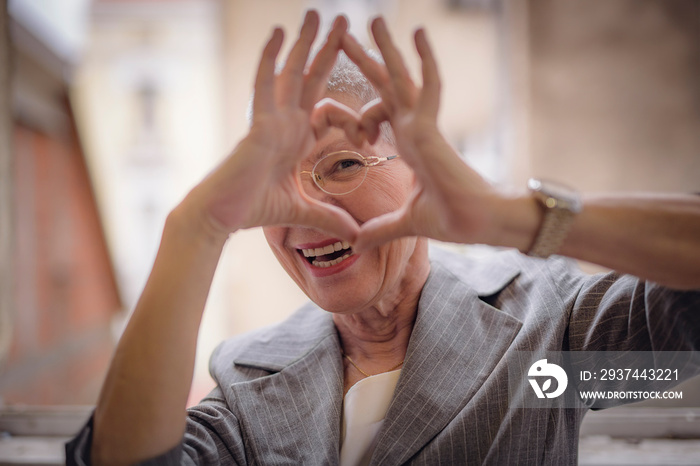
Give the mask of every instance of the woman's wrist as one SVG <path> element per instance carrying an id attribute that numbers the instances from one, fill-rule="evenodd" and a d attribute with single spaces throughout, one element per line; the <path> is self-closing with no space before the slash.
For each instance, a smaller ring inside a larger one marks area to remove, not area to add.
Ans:
<path id="1" fill-rule="evenodd" d="M 489 197 L 484 201 L 489 214 L 489 225 L 486 229 L 485 238 L 485 243 L 490 245 L 515 248 L 524 254 L 530 249 L 542 220 L 542 211 L 533 198 L 525 193 L 514 195 L 498 194 Z"/>
<path id="2" fill-rule="evenodd" d="M 216 221 L 205 213 L 203 209 L 197 207 L 192 198 L 193 194 L 191 192 L 184 200 L 171 211 L 166 220 L 165 229 L 165 233 L 172 233 L 176 235 L 186 242 L 204 247 L 212 247 L 218 249 L 222 249 L 229 235 L 235 231 L 227 231 L 222 225 L 218 225 Z"/>

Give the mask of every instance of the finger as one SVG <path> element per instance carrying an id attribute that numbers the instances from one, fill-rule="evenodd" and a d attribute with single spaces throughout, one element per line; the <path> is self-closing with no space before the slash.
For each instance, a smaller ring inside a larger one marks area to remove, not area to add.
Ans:
<path id="1" fill-rule="evenodd" d="M 360 70 L 375 87 L 381 91 L 389 82 L 389 74 L 384 65 L 378 62 L 367 54 L 363 48 L 355 38 L 349 34 L 345 34 L 342 40 L 342 47 L 348 57 L 352 61 L 357 65 Z"/>
<path id="2" fill-rule="evenodd" d="M 275 28 L 263 51 L 256 76 L 253 103 L 253 107 L 254 115 L 260 113 L 272 111 L 275 107 L 274 96 L 275 62 L 283 41 L 284 34 L 281 28 Z"/>
<path id="3" fill-rule="evenodd" d="M 414 236 L 405 208 L 400 209 L 374 218 L 364 223 L 360 229 L 358 236 L 353 246 L 353 250 L 358 253 L 375 248 L 396 239 L 407 236 Z"/>
<path id="4" fill-rule="evenodd" d="M 437 63 L 430 47 L 425 30 L 421 28 L 416 31 L 415 36 L 415 42 L 417 50 L 422 61 L 422 70 L 423 86 L 419 98 L 418 106 L 422 110 L 426 112 L 433 117 L 437 118 L 439 108 L 441 84 L 438 70 Z"/>
<path id="5" fill-rule="evenodd" d="M 330 98 L 325 98 L 318 102 L 311 114 L 310 121 L 317 140 L 319 140 L 327 134 L 328 130 L 332 127 L 343 129 L 349 141 L 357 147 L 361 146 L 364 140 L 364 135 L 361 130 L 360 125 L 360 115 L 351 108 Z"/>
<path id="6" fill-rule="evenodd" d="M 280 74 L 279 81 L 279 93 L 278 102 L 282 105 L 299 105 L 303 88 L 304 78 L 304 72 L 311 47 L 319 28 L 319 17 L 317 12 L 313 10 L 309 10 L 306 15 L 297 40 L 290 52 L 284 67 Z"/>
<path id="7" fill-rule="evenodd" d="M 327 86 L 328 77 L 336 60 L 337 54 L 341 47 L 343 37 L 347 29 L 348 24 L 347 19 L 343 16 L 337 16 L 325 43 L 316 55 L 308 70 L 301 99 L 301 107 L 310 111 L 316 103 L 321 99 L 326 90 Z"/>
<path id="8" fill-rule="evenodd" d="M 371 144 L 374 144 L 380 136 L 380 124 L 385 121 L 389 121 L 389 112 L 382 99 L 376 99 L 364 105 L 361 110 L 361 114 L 360 127 L 366 136 L 367 141 Z"/>
<path id="9" fill-rule="evenodd" d="M 299 216 L 296 220 L 299 225 L 307 226 L 321 230 L 338 237 L 351 243 L 355 242 L 360 229 L 357 223 L 348 212 L 336 206 L 307 197 L 307 203 L 304 208 L 300 211 Z"/>
<path id="10" fill-rule="evenodd" d="M 402 103 L 412 104 L 415 96 L 416 87 L 412 80 L 399 51 L 392 40 L 387 26 L 383 18 L 379 17 L 372 21 L 371 28 L 373 36 L 384 59 L 390 76 L 394 86 L 396 95 Z"/>

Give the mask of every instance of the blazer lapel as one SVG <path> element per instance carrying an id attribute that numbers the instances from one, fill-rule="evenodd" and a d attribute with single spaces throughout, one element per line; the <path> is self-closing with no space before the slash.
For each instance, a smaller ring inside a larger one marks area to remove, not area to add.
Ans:
<path id="1" fill-rule="evenodd" d="M 477 264 L 463 268 L 464 258 L 453 267 L 449 266 L 449 256 L 444 256 L 442 261 L 432 263 L 430 276 L 422 292 L 416 321 L 408 348 L 405 364 L 391 405 L 387 414 L 371 464 L 400 464 L 406 462 L 448 424 L 467 404 L 496 366 L 522 326 L 519 320 L 496 309 L 481 301 L 477 296 L 492 294 L 502 288 L 518 274 L 518 270 L 506 264 L 480 271 Z M 466 284 L 475 283 L 477 290 Z M 432 257 L 444 255 L 431 253 Z"/>
<path id="2" fill-rule="evenodd" d="M 272 337 L 274 347 L 283 349 L 270 353 L 268 342 L 265 348 L 255 346 L 266 344 L 256 342 L 245 353 L 236 359 L 236 364 L 268 370 L 275 373 L 247 382 L 232 384 L 233 411 L 248 434 L 245 440 L 252 464 L 337 464 L 339 456 L 340 425 L 343 389 L 342 363 L 338 338 L 330 314 L 317 310 L 312 322 L 305 322 L 304 329 L 298 326 L 285 326 L 283 334 Z M 274 406 L 286 406 L 288 409 L 274 410 Z"/>

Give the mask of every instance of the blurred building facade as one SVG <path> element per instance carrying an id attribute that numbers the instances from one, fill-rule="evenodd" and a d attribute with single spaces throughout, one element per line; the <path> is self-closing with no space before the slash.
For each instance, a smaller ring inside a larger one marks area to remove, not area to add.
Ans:
<path id="1" fill-rule="evenodd" d="M 532 174 L 558 179 L 589 192 L 613 191 L 700 192 L 700 40 L 700 2 L 692 0 L 618 0 L 590 2 L 575 0 L 515 0 L 507 3 L 513 12 L 512 78 L 521 88 L 515 94 L 517 111 L 526 112 L 519 122 L 527 151 L 518 157 L 525 162 L 516 182 L 521 185 L 525 177 Z"/>
<path id="2" fill-rule="evenodd" d="M 3 242 L 11 238 L 10 254 L 3 258 L 3 267 L 9 269 L 11 299 L 3 300 L 2 359 L 0 363 L 0 403 L 42 405 L 91 403 L 96 399 L 113 347 L 110 321 L 121 309 L 121 302 L 92 184 L 69 98 L 73 67 L 72 58 L 58 42 L 52 42 L 16 9 L 12 17 L 6 17 L 11 35 L 9 61 L 2 66 L 11 65 L 8 106 L 2 109 L 8 117 L 12 142 L 9 151 L 11 162 L 5 166 L 11 173 L 11 201 L 2 207 L 11 210 L 11 228 Z"/>
<path id="3" fill-rule="evenodd" d="M 150 271 L 167 214 L 179 201 L 226 153 L 222 140 L 223 130 L 220 2 L 205 0 L 94 0 L 90 12 L 89 41 L 84 51 L 72 94 L 78 120 L 89 156 L 89 165 L 97 187 L 97 193 L 125 309 L 115 327 L 116 338 L 136 303 Z M 205 356 L 225 335 L 221 321 L 225 316 L 219 292 L 214 288 L 208 302 L 208 319 L 203 325 L 200 356 L 193 388 L 193 398 L 201 398 L 211 386 Z"/>

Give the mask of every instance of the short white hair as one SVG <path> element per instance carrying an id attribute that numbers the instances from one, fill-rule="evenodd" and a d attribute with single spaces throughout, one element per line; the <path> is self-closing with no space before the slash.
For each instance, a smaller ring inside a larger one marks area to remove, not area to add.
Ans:
<path id="1" fill-rule="evenodd" d="M 374 86 L 360 70 L 355 63 L 350 60 L 345 53 L 341 50 L 338 54 L 336 61 L 329 75 L 327 86 L 327 92 L 330 94 L 342 94 L 347 95 L 353 98 L 362 106 L 380 97 L 380 94 Z M 380 132 L 385 141 L 395 146 L 395 139 L 391 127 L 387 121 L 380 125 Z M 246 114 L 249 125 L 252 124 L 253 116 L 253 94 L 251 97 Z M 380 54 L 373 50 L 369 49 L 365 51 L 370 57 L 379 63 L 384 63 Z M 284 61 L 278 63 L 276 67 L 278 73 L 284 67 Z"/>

